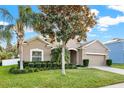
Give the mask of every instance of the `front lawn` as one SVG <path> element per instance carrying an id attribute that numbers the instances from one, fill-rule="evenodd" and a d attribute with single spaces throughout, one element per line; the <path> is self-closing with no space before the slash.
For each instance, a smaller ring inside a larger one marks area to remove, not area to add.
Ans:
<path id="1" fill-rule="evenodd" d="M 117 83 L 122 82 L 124 82 L 124 77 L 123 75 L 115 74 L 108 72 L 98 70 L 89 68 L 74 69 L 66 70 L 67 75 L 66 76 L 62 76 L 60 72 L 60 70 L 55 70 L 43 71 L 31 73 L 25 74 L 12 74 L 8 73 L 8 71 L 10 67 L 0 67 L 0 87 L 4 87 L 4 88 L 8 87 L 12 87 L 31 88 L 41 87 L 50 88 L 63 88 L 61 87 L 68 88 L 81 88 L 88 87 L 86 88 L 95 87 L 99 87 L 103 86 Z"/>
<path id="2" fill-rule="evenodd" d="M 117 68 L 124 69 L 124 64 L 112 64 L 112 67 Z"/>

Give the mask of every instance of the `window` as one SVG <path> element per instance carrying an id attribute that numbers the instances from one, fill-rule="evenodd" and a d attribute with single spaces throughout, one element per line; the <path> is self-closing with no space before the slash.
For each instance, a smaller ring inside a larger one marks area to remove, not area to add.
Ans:
<path id="1" fill-rule="evenodd" d="M 31 52 L 31 59 L 30 57 L 31 61 L 43 61 L 43 50 L 37 49 L 32 49 Z"/>

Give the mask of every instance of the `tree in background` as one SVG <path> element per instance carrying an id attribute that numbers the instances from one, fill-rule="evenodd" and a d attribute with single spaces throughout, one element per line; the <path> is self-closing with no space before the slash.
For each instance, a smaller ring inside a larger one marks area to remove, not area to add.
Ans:
<path id="1" fill-rule="evenodd" d="M 80 36 L 76 39 L 80 42 L 82 40 L 86 40 L 87 37 L 86 32 L 87 32 L 92 28 L 95 26 L 96 22 L 95 14 L 93 13 L 91 13 L 90 9 L 86 6 L 75 5 L 65 6 L 47 5 L 43 5 L 45 6 L 39 6 L 41 13 L 32 15 L 34 19 L 33 23 L 34 29 L 39 32 L 43 35 L 45 36 L 49 35 L 49 38 L 51 38 L 51 43 L 57 40 L 59 42 L 61 42 L 62 54 L 61 53 L 62 61 L 62 74 L 65 75 L 65 50 L 67 42 L 71 39 L 74 39 L 76 35 Z"/>
<path id="2" fill-rule="evenodd" d="M 8 17 L 12 17 L 14 20 L 15 24 L 9 24 L 3 27 L 6 29 L 3 29 L 3 31 L 4 33 L 8 31 L 10 32 L 15 31 L 17 36 L 17 44 L 18 46 L 17 47 L 19 52 L 20 58 L 20 70 L 23 70 L 23 48 L 24 36 L 24 32 L 25 30 L 24 29 L 28 27 L 31 27 L 31 21 L 30 23 L 31 18 L 30 17 L 32 13 L 32 10 L 30 6 L 18 6 L 18 16 L 19 14 L 18 18 L 14 18 L 9 12 L 9 11 L 5 9 L 1 9 L 0 11 L 3 17 L 4 20 L 4 18 L 7 19 L 11 19 Z M 9 34 L 2 34 L 6 36 Z M 11 43 L 8 43 L 8 47 L 10 44 Z M 10 39 L 7 39 L 8 42 Z"/>

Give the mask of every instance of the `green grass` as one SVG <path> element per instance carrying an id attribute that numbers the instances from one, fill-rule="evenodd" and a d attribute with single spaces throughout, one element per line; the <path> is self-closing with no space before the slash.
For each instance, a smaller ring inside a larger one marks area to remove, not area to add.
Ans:
<path id="1" fill-rule="evenodd" d="M 115 74 L 108 72 L 98 70 L 89 68 L 85 68 L 77 69 L 66 70 L 66 76 L 62 76 L 60 72 L 60 70 L 55 70 L 43 71 L 31 73 L 25 74 L 12 74 L 8 73 L 10 66 L 6 67 L 0 67 L 0 85 L 1 89 L 3 86 L 4 88 L 13 87 L 20 88 L 18 87 L 25 88 L 33 88 L 37 87 L 42 88 L 40 87 L 51 88 L 83 88 L 99 87 L 103 86 L 117 83 L 124 82 L 124 77 L 123 75 Z"/>
<path id="2" fill-rule="evenodd" d="M 124 64 L 112 64 L 112 67 L 117 68 L 124 69 Z"/>

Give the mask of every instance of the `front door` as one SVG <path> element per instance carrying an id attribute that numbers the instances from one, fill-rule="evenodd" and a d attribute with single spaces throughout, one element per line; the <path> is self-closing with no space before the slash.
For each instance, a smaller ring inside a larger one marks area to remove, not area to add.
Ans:
<path id="1" fill-rule="evenodd" d="M 74 50 L 70 50 L 70 63 L 75 64 L 77 64 L 77 52 Z"/>

